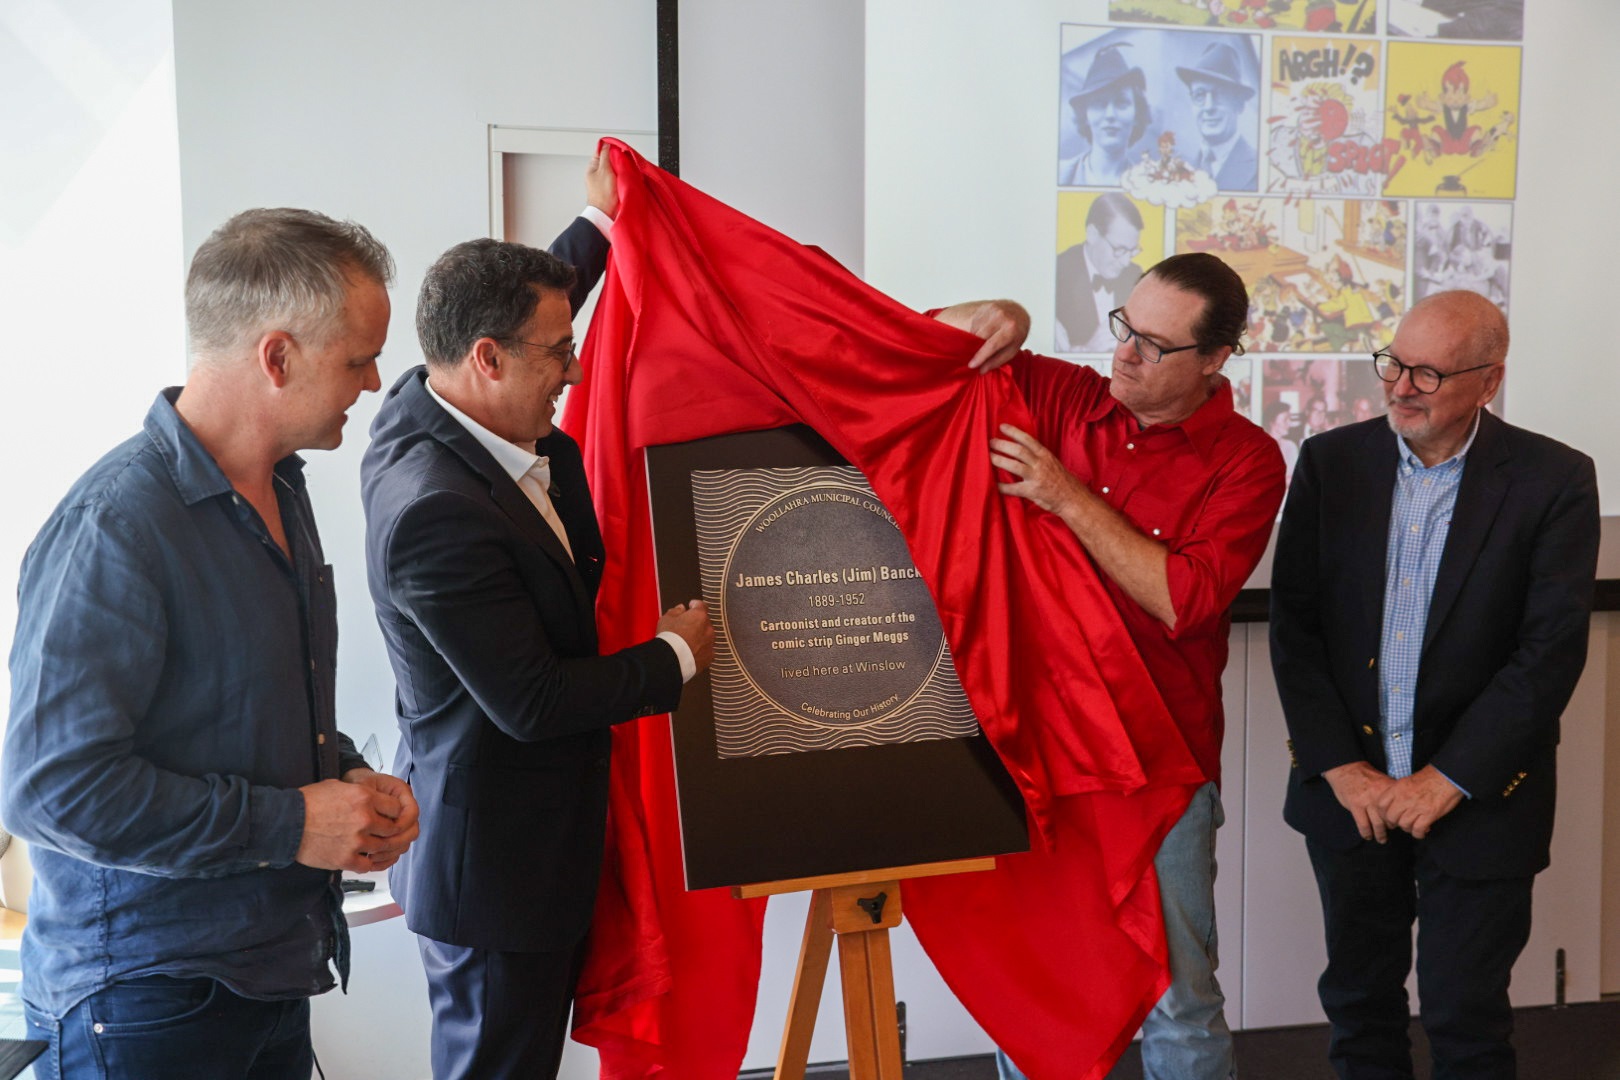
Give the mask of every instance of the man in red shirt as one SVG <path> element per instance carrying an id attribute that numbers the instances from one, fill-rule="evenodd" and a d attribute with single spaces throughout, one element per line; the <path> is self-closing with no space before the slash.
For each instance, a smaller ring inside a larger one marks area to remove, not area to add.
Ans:
<path id="1" fill-rule="evenodd" d="M 1274 439 L 1233 409 L 1231 387 L 1219 370 L 1240 344 L 1248 313 L 1248 296 L 1237 274 L 1211 254 L 1175 255 L 1152 268 L 1108 322 L 1117 341 L 1110 378 L 1060 360 L 1018 351 L 1030 325 L 1027 312 L 1011 301 L 987 301 L 947 307 L 936 317 L 987 339 L 971 364 L 987 371 L 1008 362 L 1037 422 L 1033 433 L 1005 425 L 989 445 L 993 463 L 1013 478 L 999 488 L 1059 517 L 1096 563 L 1167 706 L 1208 780 L 1163 842 L 1156 860 L 1173 983 L 1144 1024 L 1143 1065 L 1148 1080 L 1223 1080 L 1236 1072 L 1218 981 L 1213 897 L 1215 833 L 1223 818 L 1218 793 L 1220 748 L 1224 724 L 1219 685 L 1228 654 L 1229 607 L 1265 549 L 1285 488 L 1285 467 Z M 1003 1080 L 1022 1077 L 1014 1063 L 999 1055 Z"/>

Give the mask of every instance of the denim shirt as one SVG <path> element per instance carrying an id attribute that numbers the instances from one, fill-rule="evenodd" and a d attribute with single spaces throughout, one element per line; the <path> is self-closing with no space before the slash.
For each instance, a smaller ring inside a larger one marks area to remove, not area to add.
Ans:
<path id="1" fill-rule="evenodd" d="M 297 788 L 364 763 L 334 728 L 336 621 L 331 569 L 324 563 L 297 455 L 277 463 L 274 484 L 292 560 L 288 559 L 173 407 L 178 388 L 160 394 L 138 434 L 109 453 L 80 478 L 50 517 L 24 557 L 19 590 L 19 621 L 11 657 L 12 707 L 0 763 L 0 802 L 6 827 L 31 842 L 35 877 L 22 947 L 22 996 L 34 1009 L 59 1019 L 82 999 L 116 981 L 156 974 L 214 978 L 248 998 L 285 999 L 314 995 L 334 986 L 329 960 L 346 979 L 347 938 L 336 874 L 295 864 L 305 811 Z"/>

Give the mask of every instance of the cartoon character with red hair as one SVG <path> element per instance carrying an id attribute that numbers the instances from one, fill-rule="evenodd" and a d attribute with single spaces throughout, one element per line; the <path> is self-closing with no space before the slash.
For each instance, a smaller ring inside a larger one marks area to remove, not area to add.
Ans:
<path id="1" fill-rule="evenodd" d="M 1463 154 L 1478 157 L 1484 150 L 1478 125 L 1470 124 L 1470 113 L 1489 109 L 1495 106 L 1497 100 L 1494 93 L 1487 92 L 1478 98 L 1471 97 L 1470 80 L 1464 68 L 1465 61 L 1456 61 L 1441 76 L 1441 90 L 1438 102 L 1424 94 L 1418 96 L 1418 107 L 1441 113 L 1442 124 L 1432 128 L 1429 136 L 1424 139 L 1424 156 L 1426 163 L 1443 154 Z"/>

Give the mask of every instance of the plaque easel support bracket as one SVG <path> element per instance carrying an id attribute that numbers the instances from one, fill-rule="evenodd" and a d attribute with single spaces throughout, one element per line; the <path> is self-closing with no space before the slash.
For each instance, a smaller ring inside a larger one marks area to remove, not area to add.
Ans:
<path id="1" fill-rule="evenodd" d="M 834 938 L 837 938 L 851 1080 L 902 1080 L 902 1062 L 888 931 L 902 923 L 901 884 L 903 880 L 993 869 L 995 858 L 985 857 L 739 886 L 732 890 L 740 899 L 811 890 L 812 894 L 774 1080 L 803 1080 Z"/>

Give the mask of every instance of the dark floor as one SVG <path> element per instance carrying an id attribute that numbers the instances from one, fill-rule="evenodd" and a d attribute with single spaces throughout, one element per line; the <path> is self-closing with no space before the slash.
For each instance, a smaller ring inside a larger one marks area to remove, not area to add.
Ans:
<path id="1" fill-rule="evenodd" d="M 1620 1000 L 1564 1007 L 1517 1010 L 1514 1041 L 1519 1055 L 1519 1073 L 1523 1080 L 1620 1080 Z M 1327 1030 L 1324 1024 L 1302 1027 L 1244 1031 L 1235 1036 L 1241 1080 L 1334 1080 L 1326 1061 Z M 908 1062 L 906 1080 L 995 1080 L 996 1070 L 991 1056 Z M 1133 1044 L 1110 1075 L 1108 1080 L 1142 1080 L 1139 1049 Z M 1417 1080 L 1432 1080 L 1427 1061 L 1427 1043 L 1417 1022 L 1412 1025 Z M 810 1067 L 806 1080 L 848 1080 L 847 1071 L 839 1065 Z M 745 1078 L 770 1075 L 766 1073 L 744 1073 Z"/>

